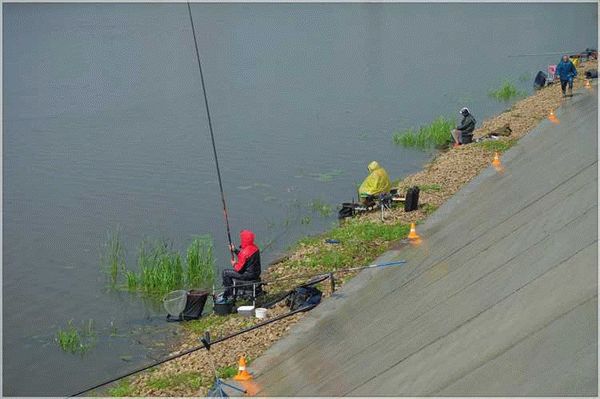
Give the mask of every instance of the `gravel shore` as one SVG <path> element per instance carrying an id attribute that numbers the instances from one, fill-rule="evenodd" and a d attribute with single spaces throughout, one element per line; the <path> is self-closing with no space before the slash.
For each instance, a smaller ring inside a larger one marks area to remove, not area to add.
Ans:
<path id="1" fill-rule="evenodd" d="M 565 101 L 571 100 L 562 96 L 559 84 L 553 84 L 534 93 L 530 96 L 514 103 L 509 109 L 499 115 L 484 121 L 474 133 L 474 138 L 479 138 L 507 125 L 512 129 L 511 136 L 499 138 L 505 145 L 474 143 L 440 152 L 422 171 L 406 177 L 398 184 L 399 192 L 405 192 L 407 188 L 416 185 L 421 187 L 420 210 L 408 213 L 399 207 L 385 213 L 385 221 L 381 222 L 379 211 L 357 218 L 365 222 L 391 224 L 402 224 L 421 221 L 484 169 L 489 166 L 497 149 L 507 149 L 536 126 Z M 214 379 L 213 366 L 205 350 L 199 350 L 148 372 L 138 375 L 128 382 L 128 389 L 124 392 L 130 396 L 205 396 Z M 291 327 L 302 318 L 302 313 L 234 338 L 214 346 L 210 354 L 217 370 L 236 365 L 240 355 L 244 354 L 251 360 L 257 358 L 275 342 L 288 333 Z M 300 272 L 294 262 L 317 252 L 323 244 L 321 240 L 312 244 L 297 246 L 291 254 L 265 271 L 264 280 L 296 275 Z M 223 318 L 211 316 L 204 321 L 213 339 L 252 325 L 257 321 L 236 315 Z M 578 67 L 579 74 L 574 83 L 574 91 L 583 87 L 585 82 L 584 74 L 588 69 L 597 69 L 597 60 L 591 60 Z M 188 333 L 178 349 L 182 351 L 199 345 L 200 331 L 188 328 Z M 287 312 L 287 308 L 280 306 L 270 311 L 269 317 Z M 373 243 L 377 246 L 380 254 L 389 249 L 389 243 Z M 353 275 L 348 274 L 337 284 L 342 284 Z M 361 259 L 345 267 L 357 266 Z M 177 376 L 187 376 L 190 378 L 177 378 Z M 327 270 L 310 270 L 318 272 Z"/>

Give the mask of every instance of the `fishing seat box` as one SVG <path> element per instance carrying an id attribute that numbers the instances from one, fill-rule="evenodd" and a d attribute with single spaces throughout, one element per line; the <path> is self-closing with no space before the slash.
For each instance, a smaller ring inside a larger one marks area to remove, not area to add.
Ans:
<path id="1" fill-rule="evenodd" d="M 473 138 L 473 134 L 472 133 L 468 134 L 462 133 L 461 136 L 461 144 L 468 144 L 472 143 Z"/>
<path id="2" fill-rule="evenodd" d="M 262 283 L 260 277 L 258 279 L 248 280 L 233 279 L 233 296 L 235 299 L 239 298 L 253 300 L 257 297 L 263 294 Z M 254 286 L 250 284 L 255 284 Z"/>

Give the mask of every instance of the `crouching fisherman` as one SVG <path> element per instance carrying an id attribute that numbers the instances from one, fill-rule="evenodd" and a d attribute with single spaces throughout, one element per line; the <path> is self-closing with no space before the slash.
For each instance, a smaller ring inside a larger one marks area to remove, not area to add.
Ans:
<path id="1" fill-rule="evenodd" d="M 233 280 L 255 281 L 259 279 L 261 272 L 260 251 L 254 242 L 255 236 L 253 232 L 249 230 L 242 230 L 240 233 L 240 249 L 235 248 L 232 244 L 231 248 L 237 256 L 237 261 L 232 259 L 231 261 L 233 268 L 228 268 L 222 271 L 222 283 L 226 288 L 223 294 L 223 299 L 226 300 L 232 296 L 233 290 Z"/>
<path id="2" fill-rule="evenodd" d="M 363 203 L 367 202 L 367 197 L 377 196 L 380 194 L 389 192 L 391 189 L 391 183 L 388 175 L 385 169 L 380 166 L 377 161 L 372 161 L 368 166 L 369 174 L 362 183 L 359 188 L 359 195 Z"/>
<path id="3" fill-rule="evenodd" d="M 475 129 L 476 121 L 472 114 L 470 112 L 468 108 L 465 107 L 460 110 L 460 113 L 463 117 L 461 124 L 454 129 L 451 133 L 454 140 L 454 147 L 464 144 L 468 144 L 472 142 L 473 134 Z"/>

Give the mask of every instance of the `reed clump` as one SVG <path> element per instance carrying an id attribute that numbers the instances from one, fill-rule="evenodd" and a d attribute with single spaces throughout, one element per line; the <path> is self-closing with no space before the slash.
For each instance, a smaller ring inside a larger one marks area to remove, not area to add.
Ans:
<path id="1" fill-rule="evenodd" d="M 152 243 L 144 240 L 139 247 L 138 256 L 138 265 L 139 271 L 136 277 L 136 286 L 145 292 L 151 294 L 163 294 L 176 289 L 184 287 L 184 268 L 180 254 L 176 251 L 172 250 L 166 242 L 156 241 Z M 131 271 L 128 276 L 132 275 Z"/>
<path id="2" fill-rule="evenodd" d="M 80 328 L 75 327 L 72 320 L 70 320 L 65 328 L 60 328 L 56 334 L 55 340 L 62 350 L 73 354 L 77 353 L 82 354 L 88 351 L 95 345 L 96 335 L 94 329 L 93 321 L 91 319 Z"/>
<path id="3" fill-rule="evenodd" d="M 215 279 L 215 261 L 213 253 L 213 243 L 211 237 L 207 235 L 193 237 L 192 241 L 183 255 L 173 248 L 171 244 L 166 241 L 144 239 L 138 247 L 137 260 L 137 270 L 132 270 L 126 267 L 122 242 L 120 234 L 109 234 L 106 246 L 108 255 L 104 258 L 119 261 L 109 263 L 111 279 L 114 286 L 120 286 L 132 292 L 140 292 L 150 296 L 161 296 L 173 290 L 191 288 L 198 289 L 211 287 Z"/>
<path id="4" fill-rule="evenodd" d="M 405 147 L 413 147 L 421 149 L 425 149 L 448 144 L 451 140 L 451 131 L 454 126 L 453 120 L 440 116 L 428 125 L 422 126 L 417 130 L 411 128 L 401 132 L 395 132 L 393 136 L 393 140 L 395 144 Z"/>
<path id="5" fill-rule="evenodd" d="M 512 99 L 525 97 L 527 94 L 526 92 L 518 90 L 515 85 L 510 82 L 511 81 L 506 80 L 499 88 L 490 90 L 488 94 L 491 97 L 499 101 L 506 102 Z"/>
<path id="6" fill-rule="evenodd" d="M 118 226 L 115 231 L 109 231 L 107 234 L 107 239 L 103 249 L 103 253 L 101 256 L 101 263 L 104 269 L 108 274 L 111 284 L 115 285 L 119 276 L 119 272 L 125 268 L 125 250 L 122 243 L 121 236 L 121 230 Z"/>
<path id="7" fill-rule="evenodd" d="M 215 274 L 213 248 L 213 244 L 210 236 L 205 235 L 196 237 L 195 237 L 190 245 L 188 246 L 186 254 L 187 268 L 187 282 L 189 286 L 200 287 L 209 287 L 215 281 Z"/>

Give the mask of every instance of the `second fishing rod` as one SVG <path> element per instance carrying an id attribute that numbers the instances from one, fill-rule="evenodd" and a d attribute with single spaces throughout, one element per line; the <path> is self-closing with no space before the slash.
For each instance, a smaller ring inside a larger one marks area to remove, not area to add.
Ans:
<path id="1" fill-rule="evenodd" d="M 238 288 L 255 286 L 260 285 L 268 285 L 283 281 L 294 280 L 310 280 L 318 277 L 344 273 L 355 271 L 401 265 L 407 263 L 406 259 L 405 260 L 394 261 L 378 264 L 371 264 L 366 266 L 354 267 L 329 271 L 313 274 L 282 277 L 276 279 L 257 282 L 251 282 L 243 284 L 236 284 L 232 286 L 224 286 L 218 289 L 213 289 L 213 293 L 222 292 L 230 288 Z"/>

